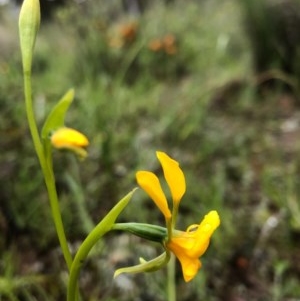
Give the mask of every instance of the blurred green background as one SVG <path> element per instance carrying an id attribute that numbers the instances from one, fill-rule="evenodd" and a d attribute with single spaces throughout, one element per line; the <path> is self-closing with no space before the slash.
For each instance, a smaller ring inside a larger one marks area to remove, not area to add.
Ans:
<path id="1" fill-rule="evenodd" d="M 300 228 L 299 179 L 300 121 L 299 90 L 300 5 L 298 0 L 220 0 L 126 1 L 116 0 L 68 1 L 56 7 L 56 1 L 43 2 L 43 18 L 37 41 L 33 69 L 33 86 L 36 115 L 40 125 L 59 98 L 71 87 L 75 88 L 76 98 L 67 116 L 66 124 L 85 133 L 90 138 L 89 157 L 81 163 L 72 154 L 54 152 L 54 163 L 62 213 L 71 248 L 75 251 L 93 225 L 99 221 L 117 201 L 136 185 L 134 173 L 142 168 L 162 174 L 155 156 L 155 150 L 162 150 L 180 162 L 187 180 L 187 191 L 181 203 L 177 228 L 184 229 L 190 224 L 198 223 L 209 210 L 217 209 L 221 217 L 221 225 L 214 235 L 209 249 L 202 259 L 203 267 L 192 283 L 184 284 L 179 264 L 176 275 L 178 300 L 187 301 L 300 300 Z M 18 42 L 18 5 L 4 2 L 0 7 L 0 186 L 0 300 L 65 300 L 67 275 L 51 218 L 47 195 L 29 134 L 24 107 L 20 54 Z M 84 300 L 144 300 L 166 300 L 166 269 L 143 275 L 124 275 L 112 281 L 115 268 L 138 263 L 138 257 L 153 258 L 163 250 L 160 246 L 126 234 L 114 233 L 107 236 L 93 251 L 81 274 L 80 285 Z M 142 191 L 138 191 L 118 221 L 146 222 L 163 225 L 162 215 Z"/>

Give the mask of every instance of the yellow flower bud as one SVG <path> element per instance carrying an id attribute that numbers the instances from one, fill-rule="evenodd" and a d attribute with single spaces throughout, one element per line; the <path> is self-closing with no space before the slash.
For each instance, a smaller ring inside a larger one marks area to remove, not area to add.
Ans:
<path id="1" fill-rule="evenodd" d="M 51 143 L 55 148 L 60 149 L 65 149 L 73 151 L 81 157 L 84 158 L 87 156 L 86 150 L 84 149 L 87 145 L 88 147 L 89 142 L 86 136 L 76 130 L 72 129 L 73 128 L 62 127 L 54 132 L 51 137 Z"/>

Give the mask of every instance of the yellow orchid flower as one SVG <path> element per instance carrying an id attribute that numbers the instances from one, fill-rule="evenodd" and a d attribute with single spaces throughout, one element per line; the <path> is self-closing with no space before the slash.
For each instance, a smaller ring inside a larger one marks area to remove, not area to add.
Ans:
<path id="1" fill-rule="evenodd" d="M 205 217 L 199 225 L 192 225 L 188 228 L 186 232 L 179 231 L 175 230 L 171 238 L 166 244 L 167 249 L 173 252 L 180 262 L 181 263 L 184 279 L 187 282 L 193 279 L 201 267 L 201 262 L 199 259 L 205 252 L 209 246 L 210 238 L 220 223 L 219 214 L 215 211 L 210 211 Z"/>
<path id="2" fill-rule="evenodd" d="M 53 146 L 58 149 L 66 149 L 70 150 L 74 152 L 82 158 L 86 157 L 87 154 L 85 149 L 84 149 L 89 143 L 87 137 L 78 131 L 74 129 L 66 127 L 63 127 L 58 129 L 52 134 L 50 139 L 51 141 L 52 146 Z"/>
<path id="3" fill-rule="evenodd" d="M 158 178 L 154 173 L 147 171 L 139 171 L 136 175 L 137 181 L 139 185 L 152 199 L 163 214 L 166 220 L 168 235 L 164 244 L 167 252 L 172 251 L 180 262 L 182 268 L 184 279 L 187 282 L 193 279 L 201 267 L 201 262 L 198 258 L 203 255 L 208 247 L 212 235 L 220 223 L 219 215 L 215 210 L 208 213 L 199 225 L 191 225 L 185 232 L 174 230 L 179 204 L 186 189 L 185 177 L 180 167 L 178 162 L 171 158 L 165 152 L 157 152 L 157 157 L 161 164 L 165 178 L 171 193 L 173 203 L 172 214 L 171 214 L 166 197 L 162 189 Z"/>

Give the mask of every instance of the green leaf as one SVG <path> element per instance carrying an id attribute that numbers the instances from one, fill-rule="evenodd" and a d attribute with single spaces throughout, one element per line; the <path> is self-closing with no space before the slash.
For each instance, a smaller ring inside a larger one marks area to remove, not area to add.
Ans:
<path id="1" fill-rule="evenodd" d="M 111 230 L 116 220 L 119 215 L 125 208 L 128 204 L 133 194 L 137 188 L 135 188 L 130 192 L 115 205 L 111 210 L 88 235 L 84 241 L 83 241 L 78 250 L 71 266 L 68 286 L 67 299 L 68 301 L 75 300 L 75 293 L 77 285 L 77 282 L 82 264 L 87 257 L 89 253 L 92 248 L 102 237 L 105 234 Z"/>
<path id="2" fill-rule="evenodd" d="M 117 218 L 120 214 L 125 208 L 128 204 L 137 188 L 135 188 L 119 201 L 108 213 L 94 228 L 88 235 L 79 248 L 74 260 L 74 265 L 79 256 L 80 259 L 79 262 L 83 262 L 90 250 L 101 238 L 104 234 L 110 231 L 113 227 Z"/>
<path id="3" fill-rule="evenodd" d="M 68 109 L 74 98 L 74 89 L 70 89 L 60 100 L 52 110 L 49 114 L 45 122 L 41 133 L 42 139 L 46 139 L 51 131 L 64 126 L 64 122 L 66 113 Z"/>
<path id="4" fill-rule="evenodd" d="M 110 211 L 104 218 L 100 223 L 106 226 L 104 227 L 110 230 L 113 226 L 114 225 L 117 218 L 120 214 L 125 208 L 131 199 L 133 194 L 136 190 L 138 188 L 135 188 L 119 201 Z"/>

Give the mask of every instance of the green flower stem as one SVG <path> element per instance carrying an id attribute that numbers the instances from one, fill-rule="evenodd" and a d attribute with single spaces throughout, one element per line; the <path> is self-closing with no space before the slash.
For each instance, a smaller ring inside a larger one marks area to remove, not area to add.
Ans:
<path id="1" fill-rule="evenodd" d="M 103 219 L 100 223 L 98 223 L 94 229 L 90 232 L 86 238 L 82 243 L 79 248 L 76 254 L 71 267 L 70 272 L 67 295 L 67 301 L 77 301 L 78 281 L 79 273 L 84 262 L 93 246 L 108 232 L 113 228 L 115 221 L 121 212 L 127 205 L 136 189 L 134 189 L 118 202 Z"/>
<path id="2" fill-rule="evenodd" d="M 32 102 L 31 79 L 31 70 L 24 70 L 24 90 L 26 109 L 27 116 L 29 127 L 34 145 L 41 167 L 44 177 L 49 197 L 52 214 L 52 216 L 60 244 L 65 260 L 69 270 L 70 270 L 72 262 L 72 257 L 68 246 L 61 215 L 55 183 L 55 180 L 52 167 L 52 161 L 50 152 L 46 157 L 45 152 L 42 142 L 41 142 L 34 114 Z"/>
<path id="3" fill-rule="evenodd" d="M 167 289 L 168 301 L 176 301 L 176 293 L 175 276 L 175 272 L 176 262 L 175 257 L 172 253 L 171 256 L 168 266 L 167 273 Z M 179 203 L 177 202 L 173 202 L 172 216 L 171 220 L 167 221 L 168 232 L 169 236 L 168 237 L 168 241 L 172 240 L 173 232 L 174 228 L 175 230 L 175 226 L 177 218 Z"/>
<path id="4" fill-rule="evenodd" d="M 43 147 L 40 139 L 39 134 L 37 127 L 33 110 L 32 100 L 31 81 L 31 72 L 29 71 L 24 71 L 24 87 L 25 101 L 27 117 L 30 131 L 34 145 L 38 158 L 41 164 L 45 163 L 44 156 Z"/>
<path id="5" fill-rule="evenodd" d="M 176 291 L 175 278 L 175 274 L 176 260 L 174 255 L 172 254 L 169 262 L 167 268 L 167 289 L 168 301 L 176 301 Z"/>
<path id="6" fill-rule="evenodd" d="M 174 202 L 173 204 L 172 215 L 172 226 L 171 224 L 172 229 L 174 229 L 176 225 L 176 223 L 178 212 L 179 204 L 178 202 Z"/>
<path id="7" fill-rule="evenodd" d="M 47 163 L 47 167 L 43 171 L 46 184 L 48 192 L 50 203 L 52 213 L 52 217 L 54 222 L 57 234 L 60 244 L 64 257 L 66 263 L 69 271 L 71 269 L 72 261 L 73 261 L 72 256 L 70 252 L 65 233 L 64 226 L 62 220 L 60 208 L 57 193 L 55 184 L 55 180 L 52 167 L 50 168 L 48 164 Z"/>
<path id="8" fill-rule="evenodd" d="M 166 224 L 168 236 L 168 241 L 170 241 L 172 237 L 173 233 L 173 215 L 172 217 L 167 219 L 166 217 Z"/>

